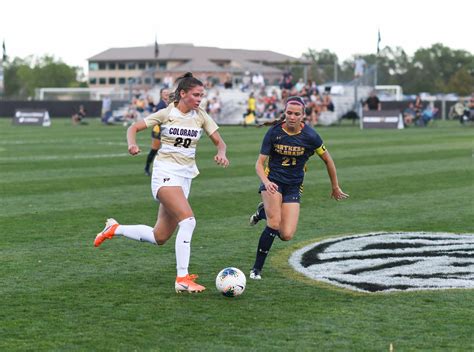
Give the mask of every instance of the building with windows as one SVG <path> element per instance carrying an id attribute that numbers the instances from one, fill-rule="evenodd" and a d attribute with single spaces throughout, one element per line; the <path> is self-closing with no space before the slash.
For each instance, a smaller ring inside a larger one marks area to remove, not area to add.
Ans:
<path id="1" fill-rule="evenodd" d="M 89 87 L 94 88 L 102 87 L 113 88 L 125 88 L 132 83 L 134 87 L 147 88 L 162 83 L 165 77 L 170 76 L 174 79 L 189 71 L 202 80 L 207 80 L 217 83 L 223 83 L 231 77 L 234 84 L 238 84 L 245 74 L 261 73 L 268 84 L 274 84 L 278 82 L 284 71 L 295 65 L 301 66 L 306 70 L 310 62 L 271 51 L 258 50 L 226 49 L 211 47 L 199 47 L 192 44 L 161 44 L 157 55 L 155 45 L 139 47 L 119 48 L 111 48 L 88 59 L 89 67 Z"/>

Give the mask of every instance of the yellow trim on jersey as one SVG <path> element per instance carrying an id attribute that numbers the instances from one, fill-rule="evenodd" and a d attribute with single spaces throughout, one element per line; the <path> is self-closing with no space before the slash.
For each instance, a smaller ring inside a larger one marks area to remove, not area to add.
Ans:
<path id="1" fill-rule="evenodd" d="M 289 135 L 292 136 L 300 134 L 302 132 L 301 130 L 299 131 L 294 133 L 290 132 L 283 127 L 282 126 L 282 130 Z"/>
<path id="2" fill-rule="evenodd" d="M 317 155 L 322 156 L 327 150 L 324 144 L 322 145 L 314 151 L 317 153 Z"/>
<path id="3" fill-rule="evenodd" d="M 291 136 L 297 135 L 301 133 L 304 127 L 304 125 L 305 124 L 301 123 L 301 129 L 297 132 L 292 132 L 288 131 L 285 127 L 286 126 L 286 122 L 285 121 L 282 125 L 282 130 L 286 133 Z"/>

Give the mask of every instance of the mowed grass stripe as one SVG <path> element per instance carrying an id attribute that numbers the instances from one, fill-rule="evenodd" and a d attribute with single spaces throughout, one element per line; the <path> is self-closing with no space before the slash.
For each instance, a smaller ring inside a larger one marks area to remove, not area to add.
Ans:
<path id="1" fill-rule="evenodd" d="M 57 180 L 65 178 L 104 176 L 122 175 L 127 176 L 142 175 L 146 155 L 134 158 L 125 153 L 120 155 L 106 154 L 98 154 L 97 157 L 108 159 L 118 158 L 116 161 L 112 160 L 105 166 L 101 160 L 100 166 L 92 165 L 93 161 L 89 162 L 87 154 L 82 161 L 65 163 L 61 162 L 54 165 L 50 164 L 48 168 L 34 168 L 26 170 L 22 165 L 15 165 L 15 171 L 10 164 L 0 170 L 0 183 L 27 181 Z M 358 157 L 344 158 L 337 153 L 337 166 L 342 177 L 350 175 L 351 180 L 355 174 L 363 176 L 366 174 L 372 177 L 379 175 L 412 173 L 417 174 L 427 169 L 434 171 L 445 169 L 471 169 L 470 156 L 466 156 L 464 152 L 456 153 L 446 151 L 442 153 L 413 153 L 400 156 L 401 162 L 389 158 L 390 163 L 377 163 L 370 165 L 362 164 L 363 168 L 359 166 L 346 166 L 354 159 L 367 159 L 362 156 Z M 255 159 L 248 155 L 242 155 L 238 157 L 231 157 L 232 165 L 225 173 L 231 177 L 240 176 L 244 174 L 253 174 L 254 170 L 248 166 Z M 201 177 L 208 177 L 208 171 L 215 171 L 215 165 L 203 156 L 198 160 L 202 173 Z M 313 169 L 320 171 L 325 166 L 314 156 L 308 163 L 309 172 L 306 178 L 310 177 Z M 21 173 L 16 172 L 18 168 L 22 169 Z M 123 155 L 130 158 L 123 159 Z M 88 156 L 95 158 L 94 154 Z M 70 161 L 68 157 L 63 158 Z"/>
<path id="2" fill-rule="evenodd" d="M 428 210 L 429 213 L 438 214 L 433 207 L 440 207 L 440 209 L 456 207 L 460 210 L 455 214 L 472 213 L 471 201 L 464 196 L 473 191 L 470 183 L 456 183 L 449 185 L 445 185 L 434 190 L 424 190 L 414 184 L 410 190 L 396 191 L 396 186 L 391 190 L 383 183 L 379 184 L 368 185 L 366 190 L 361 189 L 356 193 L 352 192 L 351 197 L 357 200 L 357 206 L 350 204 L 338 203 L 337 214 L 345 216 L 350 215 L 359 215 L 364 219 L 371 219 L 378 218 L 381 211 L 406 214 L 406 209 L 411 209 L 410 214 L 417 214 L 416 218 Z M 6 199 L 3 205 L 5 210 L 1 215 L 0 218 L 8 218 L 15 215 L 42 214 L 46 217 L 51 216 L 57 211 L 80 209 L 87 207 L 102 209 L 96 213 L 102 217 L 117 216 L 106 211 L 112 199 L 116 206 L 122 205 L 129 209 L 134 209 L 135 202 L 130 201 L 128 192 L 140 192 L 143 205 L 154 209 L 156 206 L 151 199 L 151 195 L 141 187 L 126 187 L 98 189 L 90 197 L 80 197 L 86 201 L 79 202 L 75 201 L 82 192 L 62 192 L 49 199 L 46 203 L 42 195 Z M 191 203 L 204 203 L 210 206 L 202 206 L 202 211 L 197 212 L 202 220 L 210 219 L 218 225 L 219 221 L 218 216 L 225 215 L 224 222 L 228 221 L 226 211 L 214 211 L 217 203 L 221 209 L 233 208 L 233 212 L 240 212 L 247 217 L 252 212 L 258 197 L 254 188 L 246 192 L 241 190 L 242 195 L 253 194 L 254 201 L 245 201 L 245 209 L 234 205 L 232 201 L 228 199 L 228 194 L 220 192 L 198 191 L 192 194 Z M 316 191 L 305 192 L 303 199 L 304 206 L 311 206 L 306 199 L 317 198 L 317 203 L 312 207 L 320 213 L 328 202 L 335 202 L 329 199 L 329 189 L 320 189 Z M 382 193 L 373 191 L 379 187 L 384 187 L 388 190 Z M 154 214 L 150 214 L 150 218 L 146 223 L 152 226 Z M 344 210 L 350 213 L 339 213 Z M 240 193 L 233 192 L 236 196 Z M 459 201 L 464 198 L 465 202 Z"/>
<path id="3" fill-rule="evenodd" d="M 149 180 L 141 175 L 117 175 L 78 177 L 57 180 L 53 183 L 48 180 L 32 182 L 26 186 L 23 182 L 0 183 L 0 188 L 3 198 L 2 202 L 6 202 L 11 198 L 28 199 L 28 196 L 46 194 L 63 198 L 73 189 L 78 192 L 85 190 L 85 194 L 95 195 L 99 189 L 115 189 L 123 187 L 130 187 L 130 182 L 136 182 L 137 189 L 142 189 L 145 185 L 149 187 Z M 400 168 L 400 170 L 409 170 L 399 174 L 386 170 L 380 174 L 376 174 L 377 168 L 370 176 L 364 177 L 363 173 L 355 178 L 348 169 L 341 180 L 345 185 L 355 189 L 365 190 L 370 179 L 370 188 L 385 186 L 403 185 L 406 192 L 412 192 L 414 188 L 423 187 L 428 181 L 432 185 L 442 186 L 444 180 L 451 180 L 453 185 L 472 184 L 472 170 L 466 169 L 464 165 L 459 163 L 448 171 L 440 167 L 438 162 L 438 168 L 427 168 L 417 169 L 416 174 L 408 168 Z M 253 175 L 232 177 L 223 170 L 219 172 L 202 180 L 198 178 L 194 182 L 193 193 L 198 195 L 223 192 L 231 186 L 237 192 L 258 188 L 258 178 Z M 304 183 L 305 187 L 315 184 L 328 184 L 324 170 L 315 171 L 307 175 Z M 124 193 L 128 192 L 129 188 L 123 188 Z M 28 190 L 28 195 L 23 194 L 24 190 Z M 361 171 L 358 167 L 353 171 Z M 452 187 L 449 183 L 445 186 Z M 202 189 L 197 185 L 203 185 Z M 387 188 L 385 192 L 391 192 Z"/>
<path id="4" fill-rule="evenodd" d="M 146 154 L 139 157 L 132 157 L 123 152 L 116 154 L 94 154 L 90 156 L 84 155 L 74 158 L 67 156 L 62 157 L 50 156 L 43 160 L 32 158 L 28 161 L 16 159 L 6 163 L 0 161 L 0 183 L 19 172 L 24 173 L 49 173 L 59 175 L 65 170 L 66 174 L 73 169 L 78 169 L 79 174 L 91 168 L 102 168 L 107 175 L 111 169 L 117 169 L 120 174 L 122 167 L 127 169 L 131 165 L 135 165 L 136 173 L 142 174 L 146 158 Z M 434 160 L 440 162 L 454 158 L 463 157 L 467 161 L 471 153 L 465 149 L 453 149 L 434 152 L 415 152 L 408 154 L 400 154 L 396 153 L 392 155 L 383 154 L 376 156 L 372 154 L 365 155 L 359 154 L 351 154 L 345 156 L 338 152 L 331 153 L 338 169 L 356 165 L 360 167 L 379 165 L 387 165 L 406 162 L 423 162 L 429 160 Z M 241 168 L 245 168 L 250 173 L 254 173 L 254 167 L 257 156 L 249 155 L 242 155 L 238 156 L 229 156 L 232 165 L 225 171 L 232 175 L 236 169 L 240 173 Z M 197 159 L 198 167 L 202 175 L 206 175 L 216 170 L 216 165 L 213 161 L 214 154 L 205 155 L 201 153 Z M 316 156 L 308 161 L 308 169 L 324 167 Z M 470 163 L 465 163 L 466 167 L 472 167 Z"/>

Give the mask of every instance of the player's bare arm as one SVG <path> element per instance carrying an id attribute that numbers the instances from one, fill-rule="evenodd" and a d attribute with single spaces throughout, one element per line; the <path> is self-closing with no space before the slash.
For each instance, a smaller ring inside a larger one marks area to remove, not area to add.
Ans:
<path id="1" fill-rule="evenodd" d="M 349 197 L 349 195 L 343 192 L 338 183 L 337 173 L 334 161 L 328 151 L 326 150 L 320 157 L 325 163 L 330 180 L 332 188 L 331 197 L 335 199 L 336 201 L 345 199 Z"/>
<path id="2" fill-rule="evenodd" d="M 224 167 L 228 167 L 230 163 L 226 156 L 226 145 L 219 133 L 219 132 L 215 131 L 212 135 L 209 136 L 212 142 L 213 142 L 217 149 L 217 153 L 214 158 L 215 162 L 219 165 Z"/>
<path id="3" fill-rule="evenodd" d="M 127 135 L 128 151 L 131 155 L 135 155 L 139 154 L 141 150 L 140 149 L 136 143 L 136 133 L 143 130 L 147 128 L 146 124 L 144 120 L 143 120 L 136 122 L 129 127 L 127 131 Z"/>
<path id="4" fill-rule="evenodd" d="M 269 180 L 266 174 L 265 169 L 265 164 L 268 157 L 267 155 L 259 154 L 259 156 L 257 160 L 255 168 L 256 168 L 256 172 L 262 182 L 265 186 L 266 190 L 272 194 L 276 193 L 277 192 L 278 186 L 274 183 Z"/>

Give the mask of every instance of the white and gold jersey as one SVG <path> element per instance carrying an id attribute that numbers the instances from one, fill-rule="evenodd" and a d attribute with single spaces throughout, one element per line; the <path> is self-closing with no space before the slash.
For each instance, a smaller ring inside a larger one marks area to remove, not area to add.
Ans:
<path id="1" fill-rule="evenodd" d="M 186 114 L 184 114 L 173 105 L 175 104 L 171 104 L 166 108 L 147 116 L 144 120 L 148 128 L 156 125 L 160 125 L 161 133 L 161 146 L 155 159 L 155 163 L 157 167 L 170 173 L 176 175 L 189 178 L 195 178 L 199 173 L 195 161 L 196 146 L 204 130 L 208 136 L 212 134 L 218 129 L 217 125 L 207 113 L 203 109 L 193 110 Z"/>

